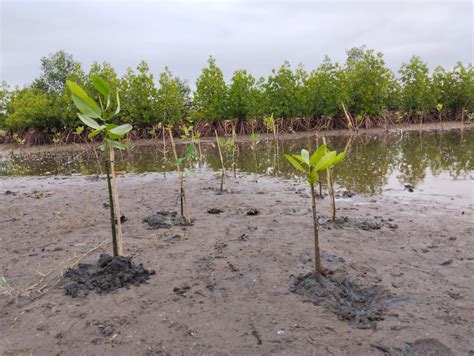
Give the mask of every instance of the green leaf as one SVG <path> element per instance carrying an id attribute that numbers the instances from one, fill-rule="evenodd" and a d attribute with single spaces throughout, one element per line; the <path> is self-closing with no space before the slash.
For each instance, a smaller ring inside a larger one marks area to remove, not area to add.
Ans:
<path id="1" fill-rule="evenodd" d="M 98 116 L 88 115 L 94 118 L 100 118 L 101 112 L 99 107 L 95 101 L 89 97 L 85 91 L 81 87 L 75 83 L 69 80 L 66 81 L 66 82 L 72 94 L 73 100 L 79 110 L 85 114 L 89 114 L 83 111 L 75 102 L 80 102 L 82 106 L 87 106 L 90 111 L 94 112 Z M 76 100 L 73 98 L 76 97 Z"/>
<path id="2" fill-rule="evenodd" d="M 95 120 L 91 118 L 86 115 L 79 113 L 77 113 L 78 116 L 81 121 L 87 126 L 95 130 L 99 129 L 101 126 Z"/>
<path id="3" fill-rule="evenodd" d="M 104 80 L 100 77 L 95 75 L 93 76 L 92 77 L 92 81 L 95 88 L 108 100 L 109 100 L 110 94 L 110 85 Z"/>
<path id="4" fill-rule="evenodd" d="M 185 152 L 185 156 L 184 157 L 189 159 L 189 158 L 193 156 L 195 149 L 195 145 L 193 144 L 189 144 L 186 148 Z"/>
<path id="5" fill-rule="evenodd" d="M 111 102 L 110 95 L 107 97 L 107 101 L 105 111 L 109 108 Z"/>
<path id="6" fill-rule="evenodd" d="M 118 92 L 116 92 L 116 96 L 117 106 L 115 113 L 115 115 L 119 114 L 120 110 L 120 101 Z"/>
<path id="7" fill-rule="evenodd" d="M 325 154 L 327 149 L 327 145 L 325 144 L 318 147 L 311 156 L 309 164 L 312 167 L 316 166 L 317 164 L 324 155 Z"/>
<path id="8" fill-rule="evenodd" d="M 112 140 L 108 139 L 105 140 L 108 146 L 114 148 L 122 150 L 126 148 L 127 147 L 123 144 L 117 141 Z"/>
<path id="9" fill-rule="evenodd" d="M 88 138 L 90 138 L 94 137 L 104 130 L 105 126 L 102 125 L 100 128 L 93 131 L 88 134 Z"/>
<path id="10" fill-rule="evenodd" d="M 114 135 L 117 135 L 122 137 L 129 132 L 132 128 L 133 127 L 129 124 L 125 124 L 118 126 L 107 131 Z"/>
<path id="11" fill-rule="evenodd" d="M 309 184 L 310 183 L 314 183 L 317 182 L 319 177 L 316 169 L 314 167 L 313 169 L 309 175 L 307 180 Z"/>
<path id="12" fill-rule="evenodd" d="M 101 118 L 101 112 L 99 108 L 95 108 L 91 107 L 88 103 L 78 96 L 73 94 L 72 99 L 75 105 L 80 112 L 92 118 L 97 118 L 97 119 Z"/>
<path id="13" fill-rule="evenodd" d="M 78 133 L 78 135 L 82 134 L 83 130 L 84 132 L 84 126 L 78 126 L 75 131 L 77 135 Z"/>
<path id="14" fill-rule="evenodd" d="M 345 158 L 346 154 L 346 152 L 344 151 L 342 152 L 341 152 L 336 156 L 334 160 L 333 165 L 337 165 L 338 164 Z"/>
<path id="15" fill-rule="evenodd" d="M 317 171 L 321 171 L 326 169 L 332 165 L 336 156 L 336 151 L 330 151 L 324 155 L 315 167 L 314 169 Z"/>
<path id="16" fill-rule="evenodd" d="M 302 149 L 301 152 L 301 157 L 308 166 L 310 162 L 309 157 L 309 153 L 306 149 Z"/>
<path id="17" fill-rule="evenodd" d="M 302 167 L 300 163 L 291 156 L 284 154 L 284 156 L 295 168 L 303 173 L 306 173 L 305 169 Z"/>
<path id="18" fill-rule="evenodd" d="M 306 165 L 306 160 L 305 162 L 304 158 L 297 154 L 293 154 L 292 157 L 302 163 Z"/>

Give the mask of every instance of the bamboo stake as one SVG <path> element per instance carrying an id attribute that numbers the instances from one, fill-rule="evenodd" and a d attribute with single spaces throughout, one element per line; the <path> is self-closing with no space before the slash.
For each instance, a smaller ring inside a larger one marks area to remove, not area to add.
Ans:
<path id="1" fill-rule="evenodd" d="M 116 176 L 115 167 L 115 154 L 113 148 L 109 148 L 110 170 L 111 181 L 111 185 L 113 197 L 115 217 L 115 221 L 117 234 L 117 251 L 119 256 L 124 256 L 124 245 L 122 229 L 121 224 L 121 216 L 119 200 L 119 196 Z"/>
<path id="2" fill-rule="evenodd" d="M 219 141 L 219 136 L 218 138 L 217 130 L 215 130 L 216 141 L 218 149 L 220 159 L 222 168 L 221 181 L 220 187 L 221 193 L 224 189 L 225 173 L 225 167 L 222 153 Z"/>
<path id="3" fill-rule="evenodd" d="M 348 111 L 347 111 L 345 106 L 342 102 L 342 107 L 346 118 L 348 122 L 348 126 L 351 132 L 354 130 L 354 126 L 352 117 Z"/>
<path id="4" fill-rule="evenodd" d="M 167 159 L 166 152 L 167 154 L 166 145 L 166 132 L 164 127 L 163 126 L 162 133 L 163 150 L 163 157 L 165 162 Z"/>
<path id="5" fill-rule="evenodd" d="M 332 221 L 336 221 L 336 212 L 335 199 L 333 185 L 332 169 L 330 168 L 326 170 L 327 174 L 327 179 L 329 198 L 330 196 L 329 202 L 330 200 L 330 206 L 332 214 Z M 324 136 L 322 139 L 323 140 L 323 144 L 326 144 L 326 140 Z"/>
<path id="6" fill-rule="evenodd" d="M 317 219 L 316 202 L 316 196 L 313 183 L 310 184 L 311 192 L 312 211 L 313 221 L 314 242 L 315 264 L 315 279 L 320 282 L 322 273 L 321 262 L 319 243 L 318 223 Z"/>
<path id="7" fill-rule="evenodd" d="M 236 164 L 235 160 L 236 148 L 236 136 L 235 123 L 233 123 L 232 128 L 232 158 L 233 174 L 235 179 L 237 177 L 236 172 Z"/>
<path id="8" fill-rule="evenodd" d="M 108 187 L 109 203 L 110 207 L 111 225 L 112 236 L 113 252 L 114 257 L 118 255 L 118 251 L 117 238 L 115 222 L 114 204 L 112 188 L 111 182 L 110 171 L 110 162 L 107 158 L 106 163 L 106 167 L 107 183 Z"/>

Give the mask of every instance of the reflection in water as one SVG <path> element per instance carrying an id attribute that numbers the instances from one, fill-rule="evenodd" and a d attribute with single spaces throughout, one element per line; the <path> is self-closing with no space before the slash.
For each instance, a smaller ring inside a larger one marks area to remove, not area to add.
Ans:
<path id="1" fill-rule="evenodd" d="M 328 143 L 331 148 L 339 151 L 347 149 L 348 155 L 344 163 L 336 167 L 334 171 L 335 182 L 348 189 L 360 193 L 378 193 L 392 185 L 396 176 L 397 183 L 408 183 L 416 187 L 427 179 L 434 180 L 438 177 L 465 180 L 471 180 L 474 167 L 474 130 L 464 131 L 408 132 L 403 134 L 360 135 L 355 137 L 348 143 L 349 137 L 340 136 L 328 137 Z M 98 173 L 95 157 L 92 151 L 72 152 L 57 152 L 53 150 L 46 153 L 37 154 L 0 156 L 0 175 L 43 175 L 47 174 L 60 175 L 78 173 L 85 175 Z M 281 158 L 283 153 L 294 153 L 304 148 L 314 149 L 318 143 L 316 136 L 307 136 L 302 138 L 280 140 L 277 144 L 273 141 L 263 141 L 254 146 L 250 143 L 239 143 L 236 155 L 236 166 L 242 171 L 288 177 L 293 175 L 294 171 L 286 160 Z M 173 162 L 169 153 L 165 156 L 161 146 L 136 146 L 129 152 L 120 152 L 117 156 L 117 170 L 137 173 L 148 172 L 162 172 L 174 170 Z M 217 171 L 221 167 L 216 147 L 210 143 L 202 143 L 202 166 Z M 232 152 L 224 152 L 227 168 L 231 168 Z M 178 146 L 181 151 L 185 148 Z"/>

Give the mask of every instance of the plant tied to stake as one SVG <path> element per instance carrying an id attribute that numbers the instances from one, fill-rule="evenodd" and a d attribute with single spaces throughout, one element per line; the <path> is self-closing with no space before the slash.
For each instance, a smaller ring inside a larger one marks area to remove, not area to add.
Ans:
<path id="1" fill-rule="evenodd" d="M 328 151 L 326 144 L 320 146 L 310 155 L 308 150 L 302 149 L 300 154 L 287 155 L 283 155 L 294 167 L 306 177 L 307 182 L 310 186 L 311 193 L 312 211 L 313 222 L 314 240 L 315 266 L 315 278 L 320 281 L 322 273 L 320 253 L 316 204 L 316 195 L 314 185 L 319 181 L 319 172 L 326 170 L 340 163 L 345 158 L 345 151 L 338 154 L 334 151 Z"/>
<path id="2" fill-rule="evenodd" d="M 105 152 L 106 158 L 106 171 L 110 205 L 113 252 L 114 256 L 118 256 L 123 255 L 124 251 L 123 241 L 120 217 L 121 218 L 117 185 L 115 173 L 115 160 L 114 149 L 124 150 L 127 146 L 122 141 L 126 135 L 133 127 L 129 124 L 118 125 L 111 122 L 113 118 L 119 114 L 120 110 L 120 101 L 118 93 L 116 91 L 116 108 L 112 112 L 111 105 L 111 97 L 112 93 L 110 85 L 104 80 L 98 76 L 93 76 L 92 81 L 95 88 L 98 92 L 99 103 L 97 104 L 80 86 L 73 82 L 68 80 L 66 82 L 71 92 L 73 102 L 79 111 L 78 116 L 83 123 L 92 130 L 88 135 L 88 138 L 92 138 L 100 134 L 104 134 L 103 140 L 100 148 Z"/>

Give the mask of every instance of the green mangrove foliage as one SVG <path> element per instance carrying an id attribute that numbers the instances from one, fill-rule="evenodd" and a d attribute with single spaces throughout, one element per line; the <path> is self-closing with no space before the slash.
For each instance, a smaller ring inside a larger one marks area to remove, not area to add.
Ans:
<path id="1" fill-rule="evenodd" d="M 363 46 L 348 50 L 345 63 L 335 63 L 327 56 L 316 69 L 308 71 L 301 64 L 293 68 L 287 60 L 278 68 L 274 68 L 267 78 L 256 78 L 244 69 L 235 71 L 227 83 L 214 57 L 209 57 L 207 65 L 198 78 L 193 93 L 185 81 L 172 75 L 167 67 L 156 78 L 145 61 L 141 61 L 135 69 L 129 68 L 123 76 L 119 76 L 110 63 L 94 63 L 86 73 L 68 52 L 59 51 L 41 59 L 41 75 L 30 84 L 22 88 L 9 88 L 6 83 L 2 83 L 0 98 L 0 128 L 21 135 L 29 130 L 49 134 L 75 128 L 80 123 L 65 90 L 65 80 L 71 80 L 92 93 L 94 89 L 93 78 L 99 76 L 109 83 L 111 90 L 120 92 L 121 110 L 113 119 L 135 125 L 134 137 L 157 131 L 149 129 L 169 125 L 179 126 L 193 124 L 196 131 L 212 136 L 213 130 L 223 128 L 222 120 L 235 120 L 234 126 L 238 132 L 250 133 L 256 130 L 262 133 L 265 128 L 262 120 L 273 114 L 280 132 L 318 128 L 330 128 L 347 127 L 351 121 L 353 128 L 402 122 L 411 123 L 442 119 L 470 120 L 474 112 L 474 70 L 471 64 L 458 63 L 451 69 L 436 67 L 433 71 L 418 57 L 414 56 L 394 73 L 386 66 L 383 54 Z M 116 105 L 115 97 L 111 97 L 111 106 Z M 99 98 L 95 93 L 92 99 L 98 102 Z"/>
<path id="2" fill-rule="evenodd" d="M 309 151 L 302 149 L 300 154 L 287 155 L 283 155 L 298 171 L 304 175 L 310 187 L 311 193 L 312 214 L 313 222 L 314 243 L 315 265 L 315 278 L 319 281 L 321 278 L 322 272 L 320 252 L 319 241 L 318 223 L 316 205 L 316 194 L 314 186 L 319 181 L 319 172 L 329 169 L 342 161 L 345 156 L 345 152 L 338 153 L 335 151 L 328 151 L 327 146 L 325 144 L 318 147 L 310 156 Z"/>
<path id="3" fill-rule="evenodd" d="M 120 113 L 120 101 L 118 92 L 116 92 L 115 99 L 116 104 L 115 109 L 112 109 L 111 102 L 112 92 L 110 84 L 98 76 L 92 76 L 92 82 L 94 87 L 98 93 L 98 103 L 93 99 L 77 84 L 69 80 L 66 81 L 71 93 L 72 101 L 79 111 L 77 115 L 81 122 L 93 131 L 88 134 L 88 138 L 92 138 L 98 135 L 105 136 L 100 147 L 106 152 L 106 168 L 109 197 L 113 250 L 114 256 L 119 256 L 124 254 L 124 248 L 121 225 L 121 219 L 118 190 L 115 172 L 115 160 L 114 149 L 125 149 L 126 145 L 122 141 L 125 136 L 133 127 L 129 124 L 116 125 L 113 121 L 114 117 Z M 77 132 L 83 131 L 80 128 Z"/>

